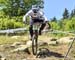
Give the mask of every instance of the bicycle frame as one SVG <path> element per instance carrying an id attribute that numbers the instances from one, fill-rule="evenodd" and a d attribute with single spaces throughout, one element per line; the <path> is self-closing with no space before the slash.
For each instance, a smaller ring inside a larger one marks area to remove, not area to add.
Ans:
<path id="1" fill-rule="evenodd" d="M 32 39 L 32 51 L 35 56 L 37 53 L 38 45 L 37 40 L 38 42 L 38 33 L 40 25 L 40 23 L 34 23 L 33 28 L 33 34 L 34 32 Z"/>

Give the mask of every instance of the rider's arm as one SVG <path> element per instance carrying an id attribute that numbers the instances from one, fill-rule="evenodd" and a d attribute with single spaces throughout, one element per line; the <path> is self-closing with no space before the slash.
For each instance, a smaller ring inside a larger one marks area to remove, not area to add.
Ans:
<path id="1" fill-rule="evenodd" d="M 26 18 L 28 15 L 29 17 L 32 11 L 31 10 L 27 12 L 23 17 L 23 22 L 26 22 Z"/>
<path id="2" fill-rule="evenodd" d="M 51 25 L 48 20 L 46 16 L 44 14 L 45 23 L 48 24 L 48 29 L 51 29 Z"/>
<path id="3" fill-rule="evenodd" d="M 47 18 L 44 14 L 45 13 L 41 12 L 40 13 L 44 19 L 45 23 L 48 24 L 48 29 L 52 28 L 51 27 L 51 26 Z"/>
<path id="4" fill-rule="evenodd" d="M 48 21 L 47 17 L 45 16 L 43 11 L 39 11 L 40 15 L 44 18 L 45 21 Z"/>
<path id="5" fill-rule="evenodd" d="M 47 17 L 44 15 L 43 16 L 46 22 L 47 21 L 48 21 Z"/>

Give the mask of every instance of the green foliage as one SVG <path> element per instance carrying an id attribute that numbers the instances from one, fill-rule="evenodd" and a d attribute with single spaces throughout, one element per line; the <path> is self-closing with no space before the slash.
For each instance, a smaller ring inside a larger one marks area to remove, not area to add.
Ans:
<path id="1" fill-rule="evenodd" d="M 29 24 L 29 17 L 27 17 L 27 24 L 24 24 L 23 21 L 23 14 L 24 16 L 26 12 L 31 9 L 32 5 L 36 5 L 35 4 L 40 6 L 40 8 L 43 8 L 44 4 L 43 6 L 44 2 L 43 0 L 0 0 L 0 5 L 2 8 L 2 10 L 0 10 L 0 30 L 10 29 L 19 28 L 26 27 L 27 26 L 28 28 Z M 3 8 L 3 6 L 4 6 L 4 7 Z"/>
<path id="2" fill-rule="evenodd" d="M 71 18 L 73 19 L 69 19 L 59 20 L 56 22 L 50 22 L 52 29 L 57 30 L 69 31 L 73 31 L 74 33 L 75 27 L 75 17 Z"/>
<path id="3" fill-rule="evenodd" d="M 23 23 L 19 22 L 15 22 L 14 24 L 14 28 L 19 28 L 23 27 Z"/>
<path id="4" fill-rule="evenodd" d="M 16 19 L 5 18 L 1 18 L 0 21 L 0 30 L 9 29 L 19 28 L 24 27 L 24 24 L 21 22 L 14 20 Z"/>
<path id="5" fill-rule="evenodd" d="M 66 30 L 70 30 L 68 31 L 72 30 L 72 20 L 68 21 L 67 20 L 67 24 L 65 21 L 64 29 Z"/>
<path id="6" fill-rule="evenodd" d="M 6 0 L 0 0 L 0 2 L 1 4 L 6 2 L 8 0 L 4 1 Z"/>
<path id="7" fill-rule="evenodd" d="M 49 23 L 51 24 L 52 29 L 59 30 L 60 26 L 57 22 L 53 22 Z"/>
<path id="8" fill-rule="evenodd" d="M 20 16 L 24 15 L 27 11 L 31 9 L 32 5 L 37 4 L 35 5 L 39 5 L 42 9 L 43 8 L 43 4 L 44 4 L 43 0 L 8 0 L 0 2 L 1 3 L 6 6 L 6 8 L 3 8 L 3 10 L 5 14 L 11 16 L 9 17 L 14 16 Z M 2 3 L 2 2 L 3 2 L 4 3 Z"/>
<path id="9" fill-rule="evenodd" d="M 65 10 L 63 14 L 63 19 L 65 19 L 69 18 L 69 13 L 66 7 Z"/>
<path id="10" fill-rule="evenodd" d="M 29 17 L 27 17 L 27 24 L 24 24 L 22 19 L 24 14 L 30 9 L 31 9 L 31 6 L 35 4 L 39 5 L 42 9 L 43 8 L 43 4 L 44 4 L 43 0 L 5 0 L 7 1 L 3 0 L 0 0 L 0 2 L 1 4 L 6 6 L 7 7 L 2 9 L 4 10 L 0 11 L 0 30 L 8 29 L 19 28 L 24 27 L 28 27 L 29 23 Z M 74 31 L 75 29 L 75 9 L 73 9 L 70 15 L 71 19 L 67 19 L 69 18 L 69 13 L 67 9 L 65 7 L 65 10 L 63 14 L 63 19 L 59 20 L 56 19 L 56 17 L 53 17 L 50 22 L 52 29 L 59 30 L 70 31 Z"/>

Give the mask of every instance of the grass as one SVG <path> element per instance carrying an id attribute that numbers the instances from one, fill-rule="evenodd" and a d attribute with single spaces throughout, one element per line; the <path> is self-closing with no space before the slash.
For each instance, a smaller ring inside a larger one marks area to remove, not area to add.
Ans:
<path id="1" fill-rule="evenodd" d="M 29 39 L 28 35 L 18 36 L 10 36 L 2 35 L 4 36 L 0 36 L 0 44 L 7 44 L 16 42 L 20 42 L 21 40 L 21 42 L 29 40 Z M 51 37 L 44 36 L 39 36 L 39 40 L 47 40 Z"/>
<path id="2" fill-rule="evenodd" d="M 16 36 L 16 37 L 6 35 L 0 35 L 0 44 L 4 44 L 13 43 L 19 41 L 25 41 L 29 40 L 29 36 L 28 38 L 29 35 L 27 34 L 25 35 L 17 35 L 19 36 L 13 35 Z M 46 32 L 48 33 L 43 33 L 42 36 L 39 36 L 39 40 L 48 40 L 52 37 L 57 38 L 66 37 L 64 36 L 69 36 L 71 35 L 63 34 L 55 34 L 51 33 L 53 34 Z"/>
<path id="3" fill-rule="evenodd" d="M 2 35 L 4 36 L 0 36 L 0 44 L 8 44 L 16 42 L 24 41 L 28 40 L 28 36 L 6 36 Z"/>
<path id="4" fill-rule="evenodd" d="M 0 35 L 0 44 L 7 44 L 17 42 L 21 41 L 21 42 L 29 40 L 29 35 L 27 34 L 25 35 L 16 35 L 12 36 L 4 35 Z M 40 36 L 39 35 L 39 40 L 47 40 L 51 37 L 48 35 L 42 34 L 44 35 Z"/>

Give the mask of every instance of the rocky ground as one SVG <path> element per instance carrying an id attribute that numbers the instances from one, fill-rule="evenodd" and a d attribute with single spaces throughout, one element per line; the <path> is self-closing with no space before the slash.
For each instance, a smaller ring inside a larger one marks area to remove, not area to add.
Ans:
<path id="1" fill-rule="evenodd" d="M 59 39 L 55 38 L 49 38 L 48 40 L 44 39 L 46 40 L 42 40 L 38 41 L 38 53 L 37 57 L 32 54 L 32 51 L 31 46 L 32 42 L 31 41 L 21 42 L 16 42 L 8 44 L 4 44 L 2 45 L 1 43 L 0 48 L 0 60 L 6 60 L 4 59 L 9 60 L 64 60 L 64 57 L 70 45 L 70 41 L 71 43 L 73 39 L 73 37 L 64 37 Z M 69 58 L 67 59 L 65 60 L 75 60 L 75 59 L 71 58 Z"/>

